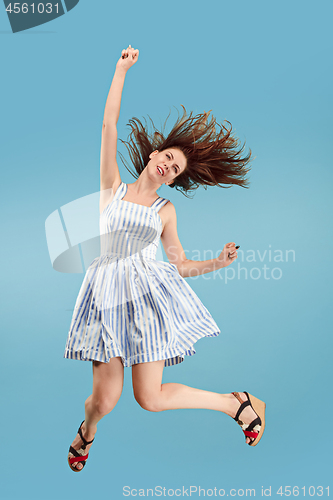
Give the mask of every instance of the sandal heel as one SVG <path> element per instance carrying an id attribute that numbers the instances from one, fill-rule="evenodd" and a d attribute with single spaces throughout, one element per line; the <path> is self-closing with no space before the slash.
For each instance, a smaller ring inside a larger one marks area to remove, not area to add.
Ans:
<path id="1" fill-rule="evenodd" d="M 265 427 L 265 414 L 266 404 L 262 401 L 252 395 L 248 393 L 248 396 L 250 400 L 252 407 L 259 417 L 260 417 L 261 421 L 261 427 L 260 432 L 258 436 L 253 443 L 248 443 L 252 446 L 253 446 L 257 445 L 261 438 L 263 434 Z"/>

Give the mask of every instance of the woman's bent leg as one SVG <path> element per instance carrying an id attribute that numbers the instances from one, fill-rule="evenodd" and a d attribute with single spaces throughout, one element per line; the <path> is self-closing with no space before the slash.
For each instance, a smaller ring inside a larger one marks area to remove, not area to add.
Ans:
<path id="1" fill-rule="evenodd" d="M 198 408 L 215 410 L 223 412 L 231 416 L 233 412 L 234 406 L 237 407 L 237 401 L 231 394 L 221 394 L 198 389 L 177 383 L 168 383 L 162 384 L 162 379 L 164 364 L 164 360 L 144 363 L 133 365 L 132 369 L 133 389 L 135 398 L 142 407 L 150 411 L 161 411 L 173 409 Z M 236 405 L 232 405 L 234 399 L 236 401 Z"/>
<path id="2" fill-rule="evenodd" d="M 146 410 L 155 412 L 176 409 L 208 409 L 222 412 L 234 418 L 240 406 L 239 401 L 231 394 L 222 394 L 198 389 L 177 383 L 170 383 L 162 384 L 162 379 L 164 364 L 164 360 L 152 362 L 140 363 L 132 366 L 133 389 L 135 398 L 140 405 Z M 242 420 L 247 424 L 254 420 L 257 416 L 250 406 L 249 406 L 242 411 Z M 249 443 L 251 439 L 247 438 L 245 442 Z M 245 399 L 247 397 L 242 393 L 240 393 Z"/>
<path id="3" fill-rule="evenodd" d="M 120 357 L 110 358 L 109 363 L 105 363 L 93 361 L 93 392 L 85 402 L 85 420 L 81 428 L 83 436 L 87 441 L 91 441 L 94 437 L 97 429 L 97 423 L 116 406 L 122 392 L 124 376 L 124 367 Z M 81 449 L 82 441 L 78 433 L 72 444 L 74 449 Z M 82 463 L 78 462 L 71 464 L 79 470 L 82 469 Z M 91 444 L 85 448 L 88 454 Z"/>

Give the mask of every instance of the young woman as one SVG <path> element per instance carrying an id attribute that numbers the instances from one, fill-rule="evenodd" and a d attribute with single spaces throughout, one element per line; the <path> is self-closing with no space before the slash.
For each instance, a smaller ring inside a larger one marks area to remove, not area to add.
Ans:
<path id="1" fill-rule="evenodd" d="M 94 259 L 88 269 L 77 299 L 65 351 L 65 358 L 93 361 L 93 391 L 85 402 L 85 417 L 69 450 L 68 462 L 72 470 L 79 471 L 84 468 L 97 428 L 97 423 L 115 407 L 121 395 L 125 366 L 132 366 L 133 396 L 144 409 L 155 412 L 173 409 L 204 408 L 222 412 L 234 418 L 242 428 L 248 445 L 255 446 L 262 437 L 265 424 L 265 404 L 246 392 L 222 394 L 201 390 L 176 383 L 162 384 L 163 368 L 182 362 L 185 356 L 196 354 L 193 345 L 200 338 L 219 335 L 220 330 L 208 311 L 184 279 L 190 276 L 207 273 L 229 265 L 238 257 L 235 242 L 227 243 L 218 258 L 205 261 L 194 261 L 187 259 L 178 237 L 175 207 L 170 201 L 157 195 L 157 190 L 164 184 L 185 193 L 202 185 L 236 184 L 245 187 L 247 182 L 244 178 L 249 169 L 244 166 L 250 161 L 251 153 L 242 159 L 237 141 L 223 125 L 218 133 L 215 119 L 208 120 L 210 112 L 186 117 L 186 110 L 166 138 L 156 129 L 151 135 L 137 118 L 130 120 L 131 127 L 130 140 L 126 145 L 137 173 L 137 180 L 131 184 L 124 184 L 121 179 L 116 159 L 117 147 L 117 123 L 119 116 L 122 90 L 126 73 L 138 60 L 139 51 L 129 46 L 118 61 L 106 104 L 102 131 L 101 166 L 100 228 L 103 238 L 100 257 Z M 155 255 L 160 238 L 169 262 L 156 261 Z"/>

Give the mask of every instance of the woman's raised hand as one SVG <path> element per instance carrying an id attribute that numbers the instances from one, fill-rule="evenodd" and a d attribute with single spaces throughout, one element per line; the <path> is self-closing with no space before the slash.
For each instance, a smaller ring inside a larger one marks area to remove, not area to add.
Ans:
<path id="1" fill-rule="evenodd" d="M 119 68 L 125 69 L 126 71 L 137 62 L 139 54 L 139 50 L 132 48 L 130 44 L 127 49 L 122 50 L 122 55 L 120 59 L 118 61 L 116 66 Z"/>

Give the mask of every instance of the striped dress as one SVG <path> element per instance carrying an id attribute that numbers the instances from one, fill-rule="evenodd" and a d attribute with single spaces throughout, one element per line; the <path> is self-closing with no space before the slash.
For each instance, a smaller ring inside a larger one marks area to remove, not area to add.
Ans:
<path id="1" fill-rule="evenodd" d="M 164 366 L 171 366 L 182 362 L 185 356 L 195 355 L 194 343 L 202 337 L 216 337 L 221 331 L 206 308 L 173 264 L 155 259 L 162 230 L 162 221 L 158 212 L 169 200 L 158 197 L 150 207 L 122 200 L 127 190 L 127 185 L 121 182 L 112 200 L 100 215 L 100 227 L 101 251 L 100 256 L 94 259 L 87 270 L 76 301 L 64 354 L 65 358 L 90 361 L 94 360 L 107 363 L 112 357 L 121 357 L 124 366 L 128 367 L 138 363 L 165 360 Z"/>

